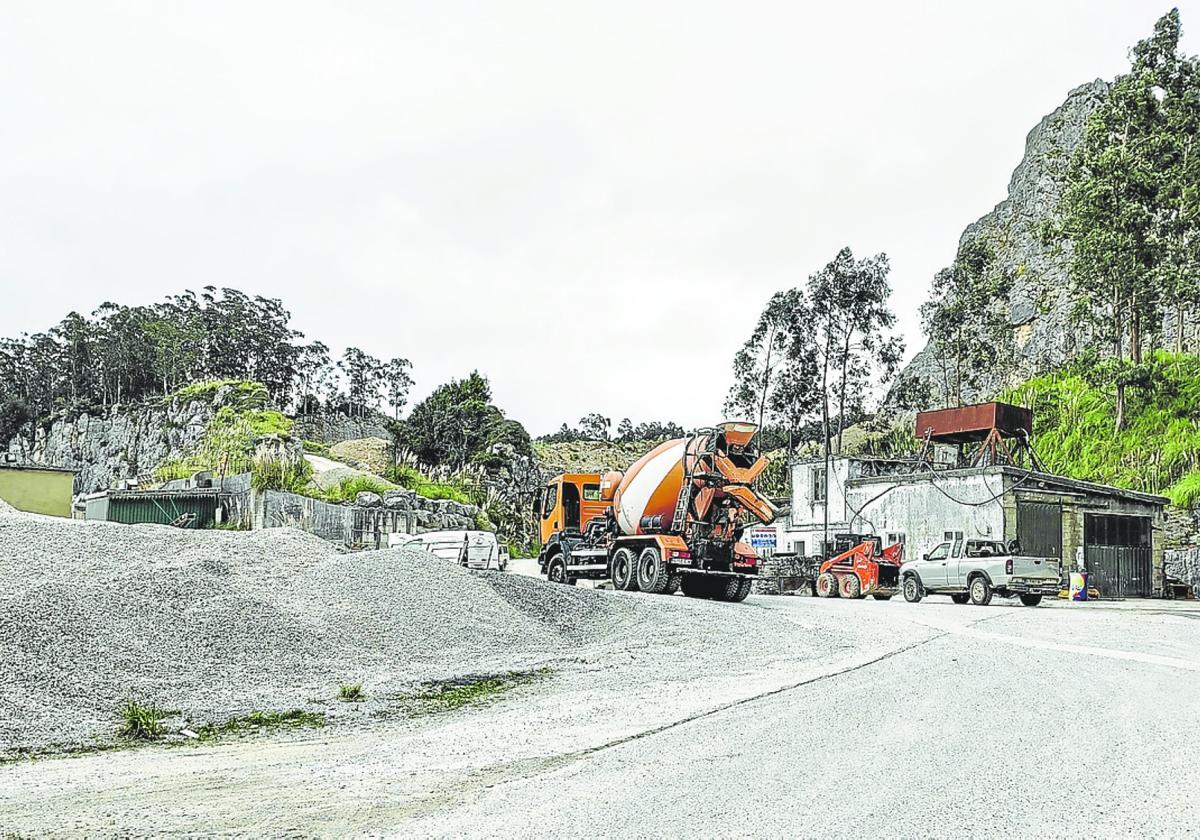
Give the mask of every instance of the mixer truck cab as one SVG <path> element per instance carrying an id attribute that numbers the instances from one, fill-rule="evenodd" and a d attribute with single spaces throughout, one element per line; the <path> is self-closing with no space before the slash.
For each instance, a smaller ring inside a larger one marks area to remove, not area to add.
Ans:
<path id="1" fill-rule="evenodd" d="M 758 427 L 748 423 L 731 422 L 658 445 L 625 471 L 563 473 L 551 480 L 533 503 L 542 542 L 538 564 L 551 582 L 572 585 L 580 579 L 610 580 L 616 590 L 671 594 L 682 589 L 685 595 L 731 601 L 745 600 L 758 570 L 758 557 L 741 539 L 744 530 L 752 524 L 771 524 L 777 513 L 772 503 L 753 489 L 753 483 L 767 464 L 752 443 Z"/>

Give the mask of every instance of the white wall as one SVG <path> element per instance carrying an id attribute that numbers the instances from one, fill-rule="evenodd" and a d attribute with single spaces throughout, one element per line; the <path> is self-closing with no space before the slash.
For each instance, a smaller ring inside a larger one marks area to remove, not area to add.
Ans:
<path id="1" fill-rule="evenodd" d="M 901 533 L 905 535 L 906 559 L 918 558 L 942 541 L 944 531 L 962 531 L 966 538 L 1004 539 L 1004 509 L 1000 497 L 1003 489 L 1002 476 L 977 474 L 965 476 L 939 476 L 936 487 L 929 481 L 889 485 L 885 482 L 871 483 L 849 488 L 849 503 L 854 510 L 862 510 L 852 530 L 878 534 Z"/>

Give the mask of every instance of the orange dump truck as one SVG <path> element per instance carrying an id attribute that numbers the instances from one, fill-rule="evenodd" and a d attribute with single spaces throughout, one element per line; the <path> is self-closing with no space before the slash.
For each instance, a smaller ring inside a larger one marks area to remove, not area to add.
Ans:
<path id="1" fill-rule="evenodd" d="M 740 538 L 750 524 L 771 524 L 778 511 L 751 486 L 767 464 L 752 443 L 758 427 L 750 423 L 728 422 L 655 447 L 624 472 L 564 473 L 551 480 L 533 506 L 540 521 L 541 549 L 538 562 L 550 581 L 571 585 L 580 579 L 609 579 L 617 590 L 672 594 L 681 589 L 687 596 L 739 602 L 747 597 L 758 569 L 758 557 Z"/>

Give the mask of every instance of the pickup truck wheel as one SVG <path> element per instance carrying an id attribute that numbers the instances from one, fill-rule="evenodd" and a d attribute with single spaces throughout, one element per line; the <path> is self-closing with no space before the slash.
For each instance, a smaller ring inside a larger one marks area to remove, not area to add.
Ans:
<path id="1" fill-rule="evenodd" d="M 1034 607 L 1039 605 L 1043 596 L 1040 594 L 1022 594 L 1019 596 L 1022 604 L 1029 607 Z"/>
<path id="2" fill-rule="evenodd" d="M 914 575 L 910 574 L 904 578 L 902 589 L 905 601 L 912 603 L 916 603 L 922 600 L 924 594 L 918 578 Z"/>
<path id="3" fill-rule="evenodd" d="M 855 599 L 862 597 L 861 588 L 861 583 L 856 574 L 846 574 L 841 577 L 838 583 L 839 594 L 842 598 Z"/>
<path id="4" fill-rule="evenodd" d="M 668 584 L 669 576 L 666 565 L 658 548 L 652 546 L 645 549 L 640 554 L 636 569 L 637 587 L 644 592 L 654 594 L 660 594 L 664 592 Z"/>
<path id="5" fill-rule="evenodd" d="M 968 593 L 951 593 L 950 597 L 953 603 L 961 605 L 968 603 L 969 596 Z"/>
<path id="6" fill-rule="evenodd" d="M 631 549 L 623 547 L 614 552 L 611 564 L 611 580 L 615 589 L 619 591 L 637 591 L 636 568 L 637 562 L 634 554 Z"/>
<path id="7" fill-rule="evenodd" d="M 568 577 L 566 569 L 566 564 L 562 555 L 555 555 L 551 560 L 547 568 L 547 577 L 550 582 L 567 585 L 575 585 L 576 581 Z"/>
<path id="8" fill-rule="evenodd" d="M 837 578 L 831 573 L 827 572 L 818 576 L 815 586 L 816 588 L 816 594 L 820 597 L 829 598 L 837 597 L 839 588 Z"/>
<path id="9" fill-rule="evenodd" d="M 971 604 L 979 606 L 985 606 L 989 604 L 992 598 L 992 589 L 986 578 L 980 575 L 971 580 L 969 584 L 969 599 Z"/>

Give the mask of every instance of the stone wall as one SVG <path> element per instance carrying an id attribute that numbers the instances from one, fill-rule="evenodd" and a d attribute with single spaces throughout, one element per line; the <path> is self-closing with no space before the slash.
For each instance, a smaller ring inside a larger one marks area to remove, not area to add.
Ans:
<path id="1" fill-rule="evenodd" d="M 1164 553 L 1164 569 L 1168 577 L 1181 581 L 1191 587 L 1193 595 L 1200 595 L 1200 548 L 1192 548 L 1183 550 L 1171 550 Z"/>
<path id="2" fill-rule="evenodd" d="M 759 576 L 754 580 L 754 592 L 758 594 L 782 595 L 789 594 L 810 594 L 810 582 L 815 580 L 815 574 L 820 561 L 809 557 L 797 557 L 793 555 L 774 555 L 760 558 Z"/>
<path id="3" fill-rule="evenodd" d="M 268 490 L 260 494 L 254 515 L 254 528 L 294 527 L 333 542 L 345 545 L 349 540 L 352 512 L 349 506 L 331 504 L 316 499 L 280 491 Z"/>
<path id="4" fill-rule="evenodd" d="M 1164 546 L 1169 549 L 1183 549 L 1200 547 L 1200 509 L 1193 509 L 1189 510 L 1168 506 L 1166 510 L 1166 521 L 1163 528 Z"/>

